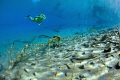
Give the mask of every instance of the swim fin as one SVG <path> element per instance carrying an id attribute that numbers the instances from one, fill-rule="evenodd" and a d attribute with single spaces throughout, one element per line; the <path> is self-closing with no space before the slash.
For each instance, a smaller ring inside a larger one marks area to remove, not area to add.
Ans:
<path id="1" fill-rule="evenodd" d="M 30 15 L 26 15 L 28 16 L 24 16 L 26 17 L 30 17 Z"/>

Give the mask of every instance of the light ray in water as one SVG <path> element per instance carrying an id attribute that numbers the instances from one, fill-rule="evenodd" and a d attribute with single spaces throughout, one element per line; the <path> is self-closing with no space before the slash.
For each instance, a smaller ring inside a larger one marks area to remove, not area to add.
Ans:
<path id="1" fill-rule="evenodd" d="M 32 0 L 33 3 L 39 2 L 41 0 Z"/>

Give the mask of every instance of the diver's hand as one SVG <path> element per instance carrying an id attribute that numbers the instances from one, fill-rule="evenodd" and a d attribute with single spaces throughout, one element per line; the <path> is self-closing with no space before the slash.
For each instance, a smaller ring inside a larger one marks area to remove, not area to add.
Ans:
<path id="1" fill-rule="evenodd" d="M 37 22 L 39 26 L 42 22 Z"/>
<path id="2" fill-rule="evenodd" d="M 41 23 L 38 23 L 39 26 Z"/>

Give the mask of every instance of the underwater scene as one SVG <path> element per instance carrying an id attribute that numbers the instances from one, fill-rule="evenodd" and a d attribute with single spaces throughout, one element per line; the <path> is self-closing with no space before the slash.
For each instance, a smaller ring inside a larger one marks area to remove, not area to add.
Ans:
<path id="1" fill-rule="evenodd" d="M 120 80 L 120 0 L 0 0 L 0 80 Z"/>

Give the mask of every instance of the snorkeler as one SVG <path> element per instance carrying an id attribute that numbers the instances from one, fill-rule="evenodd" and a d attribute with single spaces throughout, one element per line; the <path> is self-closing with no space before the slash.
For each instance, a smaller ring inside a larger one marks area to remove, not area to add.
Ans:
<path id="1" fill-rule="evenodd" d="M 29 15 L 24 17 L 28 18 L 26 19 L 30 19 L 30 20 L 38 23 L 39 26 L 45 18 L 46 19 L 45 15 L 43 14 L 41 14 L 33 18 Z"/>

